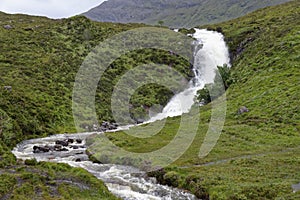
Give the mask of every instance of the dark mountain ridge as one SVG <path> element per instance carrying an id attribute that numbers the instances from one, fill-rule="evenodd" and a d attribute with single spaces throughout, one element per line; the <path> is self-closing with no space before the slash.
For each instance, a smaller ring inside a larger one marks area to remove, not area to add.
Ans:
<path id="1" fill-rule="evenodd" d="M 191 0 L 187 1 L 171 0 L 114 0 L 110 0 L 104 2 L 100 5 L 83 14 L 87 17 L 96 21 L 111 22 L 130 23 L 128 22 L 138 23 L 142 23 L 154 25 L 165 25 L 171 27 L 183 27 L 187 28 L 207 24 L 220 22 L 239 17 L 258 9 L 290 1 L 291 0 L 225 0 L 221 2 L 217 0 Z"/>

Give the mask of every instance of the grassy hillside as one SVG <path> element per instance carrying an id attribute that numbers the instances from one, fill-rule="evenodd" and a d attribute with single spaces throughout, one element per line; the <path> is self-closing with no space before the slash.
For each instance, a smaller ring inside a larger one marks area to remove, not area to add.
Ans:
<path id="1" fill-rule="evenodd" d="M 0 195 L 1 199 L 25 200 L 32 199 L 83 199 L 96 200 L 100 199 L 107 200 L 118 200 L 119 198 L 114 197 L 108 190 L 104 184 L 85 170 L 71 167 L 65 164 L 56 164 L 43 162 L 37 163 L 33 161 L 27 161 L 26 165 L 17 165 L 13 167 L 7 167 L 4 169 L 0 169 Z"/>
<path id="2" fill-rule="evenodd" d="M 0 197 L 16 199 L 116 199 L 107 190 L 103 183 L 97 180 L 91 175 L 79 169 L 72 169 L 64 165 L 44 164 L 24 165 L 16 161 L 10 150 L 19 142 L 25 139 L 45 136 L 60 133 L 77 131 L 74 126 L 72 111 L 72 92 L 76 74 L 85 58 L 92 49 L 102 41 L 121 32 L 143 26 L 136 24 L 117 24 L 93 22 L 82 16 L 78 16 L 67 19 L 57 20 L 52 20 L 42 17 L 35 17 L 24 15 L 10 15 L 0 12 L 0 145 Z M 165 51 L 146 49 L 123 55 L 109 66 L 105 75 L 105 81 L 99 83 L 96 98 L 96 106 L 99 123 L 105 120 L 112 120 L 111 114 L 108 110 L 110 106 L 109 101 L 114 85 L 118 80 L 118 76 L 135 66 L 152 62 L 169 65 L 181 72 L 184 77 L 191 78 L 190 63 Z M 133 115 L 147 115 L 146 109 L 139 109 L 143 106 L 150 106 L 154 104 L 166 104 L 173 93 L 155 84 L 138 90 L 131 99 L 132 106 L 131 111 Z M 90 128 L 93 124 L 87 124 L 83 121 L 82 127 L 88 126 Z M 161 94 L 159 98 L 155 98 L 157 94 Z"/>
<path id="3" fill-rule="evenodd" d="M 162 24 L 171 27 L 193 27 L 199 25 L 209 24 L 224 21 L 242 16 L 252 11 L 268 6 L 275 5 L 289 1 L 290 0 L 242 0 L 238 1 L 234 0 L 223 0 L 221 4 L 219 0 L 191 0 L 187 1 L 173 0 L 166 1 L 162 0 L 111 0 L 101 4 L 101 5 L 83 14 L 96 21 L 116 22 L 127 23 L 132 22 L 139 23 L 143 23 L 155 25 Z"/>
<path id="4" fill-rule="evenodd" d="M 103 183 L 82 169 L 72 169 L 66 165 L 29 162 L 25 165 L 17 162 L 15 158 L 10 152 L 11 148 L 23 139 L 46 135 L 57 132 L 74 131 L 71 112 L 71 93 L 75 75 L 84 57 L 92 46 L 112 34 L 135 27 L 131 25 L 117 26 L 110 24 L 91 24 L 87 19 L 79 17 L 63 20 L 51 20 L 46 18 L 21 15 L 8 15 L 0 12 L 0 39 L 1 43 L 0 66 L 0 199 L 105 199 L 117 199 L 107 189 Z M 84 30 L 91 30 L 95 40 L 87 40 L 82 34 Z"/>
<path id="5" fill-rule="evenodd" d="M 299 105 L 300 93 L 300 20 L 300 1 L 292 1 L 292 2 L 277 6 L 263 9 L 240 18 L 223 23 L 203 27 L 211 29 L 222 31 L 229 46 L 232 58 L 232 77 L 234 82 L 226 92 L 227 104 L 227 114 L 224 128 L 216 146 L 205 158 L 199 159 L 198 154 L 209 124 L 211 104 L 201 107 L 200 121 L 196 121 L 197 110 L 193 109 L 188 116 L 195 116 L 189 123 L 199 123 L 197 135 L 193 143 L 183 156 L 170 166 L 164 169 L 150 174 L 157 177 L 163 183 L 187 189 L 204 199 L 300 199 L 300 192 L 293 192 L 292 185 L 300 183 L 299 167 L 300 163 L 300 109 Z M 106 134 L 115 144 L 130 151 L 143 153 L 159 149 L 169 143 L 177 132 L 180 118 L 168 118 L 166 126 L 157 134 L 150 138 L 138 139 L 121 132 L 114 134 Z M 95 142 L 90 148 L 96 158 L 101 159 L 104 155 L 101 146 L 97 146 L 99 138 L 91 138 L 91 142 Z M 250 111 L 241 115 L 236 112 L 242 106 L 246 106 Z M 115 162 L 126 159 L 118 158 Z M 188 128 L 184 134 L 189 134 Z"/>
<path id="6" fill-rule="evenodd" d="M 72 92 L 76 74 L 83 61 L 90 51 L 103 40 L 118 33 L 142 26 L 130 24 L 126 25 L 92 22 L 85 17 L 79 16 L 62 20 L 51 20 L 44 18 L 21 15 L 8 15 L 1 13 L 0 30 L 1 49 L 0 62 L 0 93 L 1 133 L 0 137 L 3 142 L 12 146 L 23 139 L 36 136 L 42 136 L 55 133 L 72 132 L 76 131 L 73 124 L 72 107 Z M 191 78 L 190 64 L 183 59 L 160 50 L 146 49 L 124 55 L 113 62 L 106 71 L 103 80 L 99 85 L 96 97 L 96 105 L 99 122 L 103 120 L 113 120 L 109 110 L 110 104 L 109 100 L 114 87 L 120 76 L 133 67 L 151 62 L 170 65 L 182 73 L 184 77 Z M 151 86 L 143 88 L 132 97 L 132 113 L 136 112 L 135 108 L 157 104 L 165 105 L 173 94 L 158 86 Z M 158 92 L 165 95 L 160 98 L 154 98 Z M 13 28 L 5 29 L 6 24 Z M 153 95 L 144 95 L 144 93 L 151 94 Z"/>

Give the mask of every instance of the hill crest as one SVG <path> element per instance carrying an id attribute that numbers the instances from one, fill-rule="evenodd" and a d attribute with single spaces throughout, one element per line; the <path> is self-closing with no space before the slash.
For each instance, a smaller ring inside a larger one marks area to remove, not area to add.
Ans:
<path id="1" fill-rule="evenodd" d="M 143 23 L 153 25 L 163 25 L 175 28 L 181 28 L 179 27 L 189 28 L 201 25 L 221 22 L 224 21 L 242 16 L 248 13 L 264 7 L 275 5 L 290 1 L 291 0 L 239 0 L 241 1 L 233 0 L 225 0 L 221 3 L 217 0 L 191 0 L 187 1 L 173 0 L 116 0 L 109 0 L 83 14 L 85 16 L 96 21 L 127 23 Z"/>

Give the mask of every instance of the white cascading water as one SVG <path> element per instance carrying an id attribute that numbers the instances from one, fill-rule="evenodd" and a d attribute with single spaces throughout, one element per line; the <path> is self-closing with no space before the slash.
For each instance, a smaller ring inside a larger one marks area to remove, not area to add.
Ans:
<path id="1" fill-rule="evenodd" d="M 96 164 L 89 161 L 86 152 L 85 139 L 93 133 L 79 133 L 77 134 L 67 134 L 51 136 L 50 137 L 24 141 L 14 148 L 13 152 L 17 158 L 25 160 L 35 158 L 40 161 L 63 162 L 75 167 L 80 167 L 85 169 L 100 179 L 104 181 L 111 192 L 123 199 L 128 200 L 191 200 L 198 199 L 193 195 L 178 189 L 158 184 L 154 178 L 147 177 L 145 173 L 131 167 L 125 166 Z M 194 67 L 195 77 L 190 83 L 189 88 L 174 96 L 168 104 L 163 110 L 163 112 L 151 118 L 150 122 L 163 119 L 167 117 L 178 116 L 189 111 L 194 102 L 193 100 L 197 90 L 203 88 L 205 83 L 209 83 L 213 81 L 215 74 L 215 68 L 224 64 L 229 64 L 229 56 L 227 48 L 222 35 L 216 32 L 196 29 L 196 33 L 192 35 L 197 39 L 199 45 L 203 45 L 203 48 L 196 48 L 194 56 Z M 64 140 L 68 138 L 79 139 L 83 142 L 79 144 L 75 143 L 71 146 L 66 147 L 67 151 L 59 152 L 33 153 L 33 146 L 53 146 L 57 140 Z M 117 130 L 126 129 L 131 126 L 121 127 Z"/>
<path id="2" fill-rule="evenodd" d="M 56 135 L 45 138 L 41 138 L 24 141 L 16 146 L 12 152 L 19 159 L 25 160 L 34 158 L 38 161 L 44 161 L 62 163 L 66 163 L 74 167 L 80 167 L 85 169 L 99 179 L 103 181 L 111 192 L 117 196 L 125 200 L 174 200 L 172 199 L 181 200 L 196 200 L 197 198 L 193 195 L 178 189 L 158 184 L 154 178 L 147 177 L 146 173 L 137 169 L 132 167 L 109 164 L 100 164 L 94 163 L 88 160 L 88 156 L 86 153 L 86 138 L 94 134 L 102 134 L 100 133 L 80 133 L 76 134 L 64 134 Z M 53 151 L 42 153 L 33 153 L 33 147 L 36 146 L 54 146 L 56 142 L 65 140 L 70 138 L 83 140 L 79 143 L 75 142 L 71 145 L 64 147 L 68 151 L 57 152 L 59 151 Z"/>
<path id="3" fill-rule="evenodd" d="M 163 112 L 156 115 L 152 117 L 148 122 L 152 122 L 170 117 L 179 116 L 183 114 L 188 112 L 194 103 L 194 98 L 198 90 L 203 88 L 206 83 L 212 83 L 214 79 L 217 66 L 222 66 L 225 64 L 230 65 L 229 53 L 223 35 L 217 32 L 209 31 L 201 29 L 195 29 L 196 31 L 192 36 L 197 39 L 197 43 L 194 54 L 194 67 L 195 79 L 191 80 L 187 89 L 182 92 L 175 95 L 168 104 L 164 107 Z M 203 48 L 197 48 L 197 45 L 203 45 Z"/>

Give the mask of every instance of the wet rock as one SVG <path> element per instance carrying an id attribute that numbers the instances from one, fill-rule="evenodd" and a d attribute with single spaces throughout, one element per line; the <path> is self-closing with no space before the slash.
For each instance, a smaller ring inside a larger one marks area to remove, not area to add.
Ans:
<path id="1" fill-rule="evenodd" d="M 14 28 L 10 25 L 5 25 L 2 27 L 8 30 Z"/>
<path id="2" fill-rule="evenodd" d="M 114 124 L 110 124 L 108 128 L 109 130 L 113 130 L 117 129 L 117 126 Z"/>
<path id="3" fill-rule="evenodd" d="M 38 146 L 33 146 L 33 153 L 41 153 Z"/>
<path id="4" fill-rule="evenodd" d="M 74 143 L 74 139 L 70 138 L 68 138 L 67 142 L 70 143 Z"/>
<path id="5" fill-rule="evenodd" d="M 77 155 L 81 155 L 85 153 L 82 151 L 80 152 L 76 152 L 75 154 Z"/>
<path id="6" fill-rule="evenodd" d="M 68 140 L 58 140 L 54 142 L 56 143 L 55 144 L 64 146 L 68 146 L 69 145 Z"/>
<path id="7" fill-rule="evenodd" d="M 37 146 L 33 146 L 33 153 L 45 153 L 50 151 L 50 148 L 48 147 Z"/>
<path id="8" fill-rule="evenodd" d="M 109 122 L 103 121 L 101 125 L 101 127 L 108 128 L 109 124 Z"/>
<path id="9" fill-rule="evenodd" d="M 82 140 L 80 139 L 76 139 L 76 142 L 79 144 L 83 143 L 82 142 Z"/>
<path id="10" fill-rule="evenodd" d="M 55 151 L 54 146 L 45 145 L 47 146 L 43 147 L 50 150 L 48 151 L 54 151 L 54 149 Z"/>
<path id="11" fill-rule="evenodd" d="M 72 149 L 79 149 L 79 146 L 71 146 Z"/>
<path id="12" fill-rule="evenodd" d="M 100 127 L 99 131 L 101 132 L 105 132 L 109 129 L 102 127 Z"/>
<path id="13" fill-rule="evenodd" d="M 101 125 L 97 130 L 101 132 L 106 132 L 108 130 L 114 130 L 118 128 L 119 124 L 115 123 L 107 122 L 108 121 L 103 121 Z"/>
<path id="14" fill-rule="evenodd" d="M 56 144 L 54 147 L 55 152 L 56 151 L 60 151 L 62 149 L 62 145 Z"/>
<path id="15" fill-rule="evenodd" d="M 114 126 L 119 127 L 119 123 L 112 123 Z"/>
<path id="16" fill-rule="evenodd" d="M 100 124 L 102 125 L 95 124 L 91 125 L 87 125 L 85 124 L 81 126 L 85 126 L 85 129 L 89 131 L 105 132 L 109 130 L 113 130 L 118 129 L 116 128 L 120 125 L 117 123 L 110 122 L 104 121 Z"/>
<path id="17" fill-rule="evenodd" d="M 216 30 L 216 32 L 218 32 L 222 34 L 223 34 L 223 32 L 222 27 L 217 27 Z"/>
<path id="18" fill-rule="evenodd" d="M 69 151 L 67 148 L 63 148 L 57 151 L 64 152 Z"/>
<path id="19" fill-rule="evenodd" d="M 81 162 L 81 160 L 82 159 L 78 158 L 74 161 L 77 162 Z"/>
<path id="20" fill-rule="evenodd" d="M 240 115 L 244 113 L 250 112 L 249 111 L 249 109 L 245 106 L 243 106 L 239 108 L 237 113 Z"/>
<path id="21" fill-rule="evenodd" d="M 136 122 L 137 124 L 141 124 L 145 122 L 144 121 L 143 119 L 137 119 Z"/>

